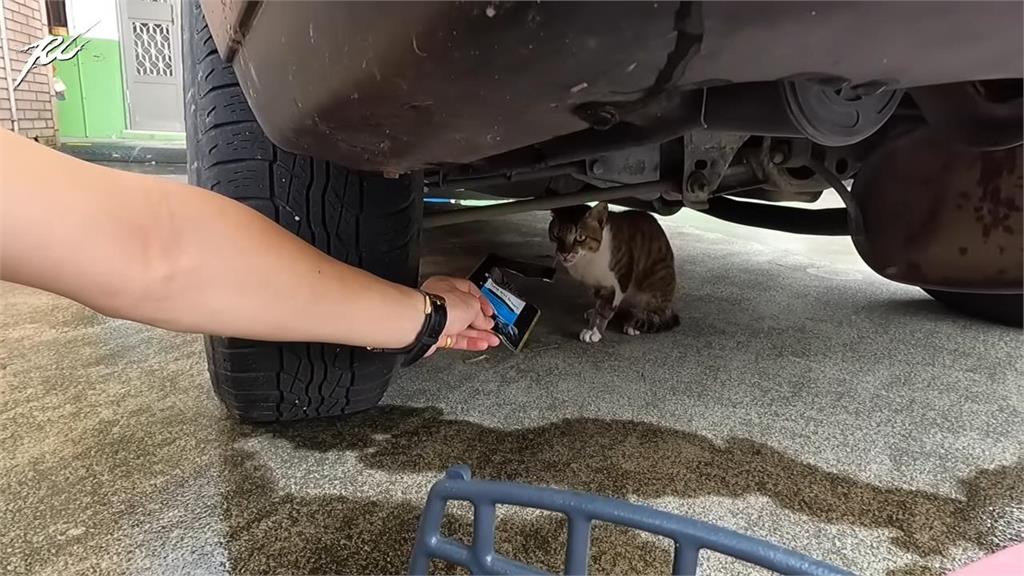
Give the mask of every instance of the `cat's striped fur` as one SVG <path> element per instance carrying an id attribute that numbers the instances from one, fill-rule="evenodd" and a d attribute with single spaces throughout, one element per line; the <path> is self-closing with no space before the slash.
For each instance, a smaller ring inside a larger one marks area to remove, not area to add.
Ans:
<path id="1" fill-rule="evenodd" d="M 573 277 L 593 289 L 596 302 L 595 308 L 587 313 L 588 325 L 579 335 L 584 342 L 596 342 L 601 339 L 609 321 L 617 312 L 622 321 L 624 332 L 631 335 L 667 330 L 678 326 L 679 318 L 672 307 L 676 283 L 674 256 L 669 240 L 657 220 L 648 213 L 640 211 L 609 212 L 606 202 L 592 208 L 584 205 L 553 210 L 548 235 L 555 244 L 559 260 Z"/>

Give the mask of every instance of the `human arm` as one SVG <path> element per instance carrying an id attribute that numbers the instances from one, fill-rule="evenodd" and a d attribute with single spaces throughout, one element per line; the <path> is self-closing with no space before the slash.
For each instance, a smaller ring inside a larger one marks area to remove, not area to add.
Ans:
<path id="1" fill-rule="evenodd" d="M 413 342 L 423 323 L 424 299 L 417 290 L 390 282 L 327 256 L 244 205 L 205 190 L 163 178 L 127 173 L 79 161 L 0 129 L 0 278 L 63 295 L 109 316 L 133 320 L 168 329 L 276 341 L 312 341 L 398 349 Z M 455 337 L 455 347 L 478 350 L 498 344 L 491 332 L 490 308 L 468 282 L 431 279 L 424 287 L 446 298 L 449 318 L 444 334 Z"/>

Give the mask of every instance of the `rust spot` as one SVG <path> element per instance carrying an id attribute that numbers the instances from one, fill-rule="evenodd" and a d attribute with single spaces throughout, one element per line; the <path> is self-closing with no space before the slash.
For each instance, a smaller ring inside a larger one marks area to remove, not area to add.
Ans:
<path id="1" fill-rule="evenodd" d="M 997 248 L 998 250 L 998 254 L 1003 255 L 1005 252 L 1005 246 L 1001 245 L 1000 244 Z"/>
<path id="2" fill-rule="evenodd" d="M 1001 230 L 1012 235 L 1014 229 L 1004 224 L 1009 220 L 1012 213 L 1021 212 L 1021 207 L 1011 194 L 1004 198 L 1002 184 L 1005 174 L 1012 174 L 1017 167 L 1018 161 L 1016 148 L 1008 150 L 981 155 L 980 159 L 977 184 L 980 191 L 979 204 L 974 207 L 977 222 L 982 223 L 982 238 L 988 238 L 993 230 Z"/>
<path id="3" fill-rule="evenodd" d="M 960 256 L 966 256 L 968 253 L 968 248 L 965 246 L 959 246 L 958 251 Z"/>

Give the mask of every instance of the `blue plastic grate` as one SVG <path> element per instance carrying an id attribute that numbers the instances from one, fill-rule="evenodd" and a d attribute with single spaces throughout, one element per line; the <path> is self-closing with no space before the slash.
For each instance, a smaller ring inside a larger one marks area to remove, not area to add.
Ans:
<path id="1" fill-rule="evenodd" d="M 586 574 L 588 569 L 591 525 L 595 520 L 624 526 L 669 538 L 674 542 L 673 575 L 695 575 L 700 550 L 707 549 L 751 563 L 779 573 L 821 576 L 850 576 L 849 572 L 771 543 L 703 522 L 628 502 L 587 493 L 513 483 L 473 480 L 468 466 L 453 466 L 431 489 L 420 522 L 409 568 L 411 575 L 426 575 L 431 559 L 435 558 L 469 569 L 472 574 L 547 574 L 537 568 L 509 559 L 495 552 L 495 509 L 498 504 L 520 506 L 557 512 L 567 515 L 569 525 L 565 564 L 566 575 Z M 468 546 L 441 536 L 441 525 L 448 501 L 470 501 L 474 509 L 472 545 Z"/>

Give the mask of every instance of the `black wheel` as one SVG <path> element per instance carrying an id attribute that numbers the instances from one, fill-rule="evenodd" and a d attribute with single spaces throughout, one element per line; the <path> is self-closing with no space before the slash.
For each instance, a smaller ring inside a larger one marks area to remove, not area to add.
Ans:
<path id="1" fill-rule="evenodd" d="M 923 289 L 932 297 L 950 308 L 962 313 L 1011 326 L 1021 327 L 1024 322 L 1024 294 L 990 294 L 959 292 L 929 289 Z"/>
<path id="2" fill-rule="evenodd" d="M 284 151 L 271 143 L 258 125 L 233 71 L 218 55 L 198 0 L 183 5 L 183 40 L 187 146 L 190 182 L 246 204 L 333 257 L 394 281 L 414 286 L 418 273 L 422 178 L 418 175 L 393 179 L 352 171 L 325 161 Z M 379 402 L 397 366 L 397 357 L 357 348 L 311 343 L 273 343 L 207 336 L 206 351 L 213 390 L 230 411 L 242 420 L 266 422 L 338 415 L 370 408 Z"/>

